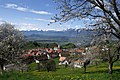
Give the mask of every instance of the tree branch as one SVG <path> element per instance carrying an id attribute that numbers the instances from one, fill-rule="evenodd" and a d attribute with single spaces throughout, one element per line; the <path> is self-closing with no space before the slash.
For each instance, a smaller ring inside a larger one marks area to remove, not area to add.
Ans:
<path id="1" fill-rule="evenodd" d="M 112 0 L 112 4 L 114 8 L 114 10 L 119 20 L 120 20 L 120 15 L 119 11 L 117 7 L 116 0 Z"/>
<path id="2" fill-rule="evenodd" d="M 90 3 L 95 5 L 101 9 L 102 10 L 104 10 L 102 11 L 106 13 L 110 16 L 111 16 L 112 19 L 116 22 L 119 27 L 120 27 L 120 20 L 117 19 L 110 10 L 105 9 L 104 5 L 99 2 L 101 1 L 97 0 L 96 0 L 97 2 L 97 3 L 94 1 L 87 0 L 90 2 Z"/>

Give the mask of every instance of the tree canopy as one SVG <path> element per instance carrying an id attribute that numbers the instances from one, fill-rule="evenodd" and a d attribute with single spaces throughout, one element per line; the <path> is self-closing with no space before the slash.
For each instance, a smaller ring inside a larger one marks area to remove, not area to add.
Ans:
<path id="1" fill-rule="evenodd" d="M 83 19 L 89 19 L 90 26 L 94 26 L 101 27 L 106 31 L 110 30 L 108 31 L 113 34 L 113 35 L 119 39 L 120 39 L 120 1 L 118 0 L 54 0 L 58 5 L 58 9 L 60 10 L 59 14 L 56 14 L 52 19 L 56 21 L 54 22 L 65 22 L 72 19 L 76 19 L 76 18 L 80 20 Z"/>
<path id="2" fill-rule="evenodd" d="M 72 43 L 66 43 L 68 44 L 61 45 L 61 48 L 65 49 L 76 48 L 76 45 Z"/>
<path id="3" fill-rule="evenodd" d="M 0 64 L 2 69 L 3 67 L 3 66 L 6 62 L 9 63 L 15 62 L 15 59 L 19 56 L 20 52 L 21 49 L 19 48 L 21 48 L 23 44 L 23 39 L 24 41 L 22 33 L 18 30 L 14 28 L 14 26 L 10 24 L 6 23 L 4 23 L 0 25 Z"/>

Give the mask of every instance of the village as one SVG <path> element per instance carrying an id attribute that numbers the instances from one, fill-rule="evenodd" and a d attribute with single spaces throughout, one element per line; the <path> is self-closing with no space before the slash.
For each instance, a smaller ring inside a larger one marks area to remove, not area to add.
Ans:
<path id="1" fill-rule="evenodd" d="M 55 65 L 64 65 L 66 67 L 70 66 L 71 67 L 78 68 L 82 68 L 83 64 L 84 66 L 85 58 L 88 59 L 84 56 L 86 56 L 86 51 L 87 47 L 86 49 L 82 48 L 68 49 L 60 49 L 59 45 L 58 47 L 54 47 L 52 50 L 52 48 L 48 48 L 42 49 L 40 48 L 28 50 L 24 50 L 21 52 L 26 53 L 22 55 L 21 58 L 21 59 L 25 59 L 26 61 L 24 62 L 29 63 L 36 62 L 34 63 L 38 64 L 45 61 L 52 59 L 58 58 L 58 61 L 59 63 Z M 32 60 L 29 60 L 30 59 Z"/>

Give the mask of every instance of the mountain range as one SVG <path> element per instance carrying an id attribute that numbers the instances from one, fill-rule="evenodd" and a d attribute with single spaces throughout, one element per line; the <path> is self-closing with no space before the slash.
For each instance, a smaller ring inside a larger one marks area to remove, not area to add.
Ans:
<path id="1" fill-rule="evenodd" d="M 35 30 L 27 31 L 22 31 L 24 35 L 26 40 L 30 41 L 45 42 L 49 42 L 64 43 L 68 43 L 69 42 L 74 43 L 78 45 L 86 45 L 90 43 L 96 33 L 97 32 L 91 29 L 66 29 L 68 30 L 59 31 L 55 31 L 51 30 L 47 31 L 41 31 L 43 30 L 39 31 Z"/>

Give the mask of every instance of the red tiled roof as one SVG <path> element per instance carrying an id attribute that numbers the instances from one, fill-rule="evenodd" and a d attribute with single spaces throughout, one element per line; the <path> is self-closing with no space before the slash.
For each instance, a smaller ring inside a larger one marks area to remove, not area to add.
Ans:
<path id="1" fill-rule="evenodd" d="M 68 52 L 74 52 L 76 51 L 72 49 Z"/>
<path id="2" fill-rule="evenodd" d="M 64 61 L 66 58 L 67 57 L 60 57 L 59 61 Z"/>
<path id="3" fill-rule="evenodd" d="M 48 53 L 52 53 L 56 51 L 53 50 L 49 50 Z"/>
<path id="4" fill-rule="evenodd" d="M 19 57 L 22 58 L 33 56 L 32 54 L 23 54 L 23 55 Z"/>
<path id="5" fill-rule="evenodd" d="M 63 51 L 60 49 L 56 51 L 59 53 L 61 53 Z"/>
<path id="6" fill-rule="evenodd" d="M 83 49 L 80 49 L 76 50 L 76 52 L 84 52 L 84 50 Z"/>

